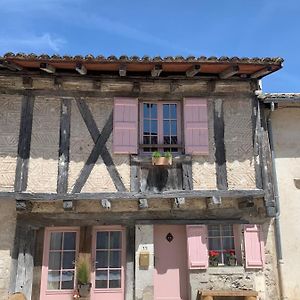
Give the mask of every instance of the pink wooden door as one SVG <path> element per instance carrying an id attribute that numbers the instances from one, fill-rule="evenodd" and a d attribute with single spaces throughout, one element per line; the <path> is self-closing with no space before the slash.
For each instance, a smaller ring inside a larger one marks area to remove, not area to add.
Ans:
<path id="1" fill-rule="evenodd" d="M 187 275 L 187 268 L 186 231 L 185 226 L 177 225 L 154 225 L 154 250 L 155 260 L 154 283 L 154 300 L 188 300 Z"/>
<path id="2" fill-rule="evenodd" d="M 71 300 L 76 283 L 75 280 L 75 260 L 78 252 L 79 230 L 78 228 L 71 228 L 46 228 L 45 231 L 44 246 L 43 261 L 41 283 L 40 300 Z"/>
<path id="3" fill-rule="evenodd" d="M 125 246 L 125 233 L 122 227 L 118 226 L 110 227 L 104 226 L 95 228 L 93 234 L 93 251 L 92 255 L 93 259 L 93 267 L 91 279 L 92 283 L 91 296 L 90 300 L 124 300 L 124 282 Z"/>

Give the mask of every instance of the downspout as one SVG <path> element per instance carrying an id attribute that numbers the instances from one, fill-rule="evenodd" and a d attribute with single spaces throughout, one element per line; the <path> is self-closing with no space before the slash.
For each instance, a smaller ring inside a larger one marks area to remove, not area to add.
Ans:
<path id="1" fill-rule="evenodd" d="M 275 239 L 277 258 L 278 276 L 280 292 L 280 296 L 281 300 L 288 299 L 285 293 L 285 289 L 283 281 L 283 275 L 282 277 L 283 272 L 282 268 L 284 263 L 282 255 L 281 231 L 280 228 L 280 202 L 278 186 L 277 174 L 275 164 L 275 153 L 273 135 L 272 124 L 271 119 L 271 115 L 275 108 L 274 101 L 271 104 L 271 109 L 269 114 L 267 118 L 267 130 L 268 130 L 270 146 L 272 163 L 273 182 L 274 188 L 275 208 L 276 212 L 274 220 Z"/>

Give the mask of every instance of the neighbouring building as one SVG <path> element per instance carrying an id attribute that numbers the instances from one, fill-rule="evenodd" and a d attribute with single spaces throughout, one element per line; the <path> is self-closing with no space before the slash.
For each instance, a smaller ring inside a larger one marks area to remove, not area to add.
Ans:
<path id="1" fill-rule="evenodd" d="M 193 300 L 245 299 L 278 300 L 281 293 L 278 277 L 275 243 L 274 221 L 279 211 L 275 197 L 272 157 L 267 123 L 269 108 L 261 98 L 259 79 L 282 68 L 282 59 L 278 58 L 178 57 L 114 57 L 29 55 L 8 53 L 0 59 L 0 217 L 2 225 L 0 229 L 0 299 L 7 299 L 9 293 L 22 292 L 31 300 L 72 300 L 77 287 L 76 268 L 78 257 L 86 255 L 90 269 L 90 300 Z M 278 133 L 278 168 L 282 168 L 282 196 L 292 209 L 296 206 L 296 188 L 284 173 L 295 167 L 294 179 L 299 178 L 291 153 L 297 130 L 293 126 L 297 111 L 293 108 L 272 112 Z M 289 229 L 292 221 L 286 207 L 282 212 L 287 217 L 283 224 L 285 234 L 290 235 L 285 247 L 287 253 L 297 240 L 296 230 Z M 294 200 L 287 194 L 288 185 L 295 192 Z M 287 150 L 282 143 L 286 137 L 291 145 Z M 289 166 L 281 164 L 281 157 L 289 160 Z M 294 260 L 287 258 L 287 269 Z M 289 125 L 283 130 L 282 123 Z M 152 158 L 159 160 L 155 165 Z M 291 214 L 296 217 L 296 209 Z"/>
<path id="2" fill-rule="evenodd" d="M 300 246 L 299 224 L 298 222 L 300 210 L 300 135 L 299 127 L 300 125 L 300 94 L 274 94 L 260 94 L 259 99 L 264 102 L 266 107 L 269 107 L 268 118 L 268 125 L 271 136 L 271 144 L 277 181 L 275 184 L 275 189 L 278 206 L 275 222 L 277 232 L 279 261 L 279 274 L 281 278 L 282 292 L 282 299 L 295 300 L 299 299 L 300 289 L 300 282 L 298 279 L 300 275 L 300 264 L 295 258 L 299 256 Z"/>

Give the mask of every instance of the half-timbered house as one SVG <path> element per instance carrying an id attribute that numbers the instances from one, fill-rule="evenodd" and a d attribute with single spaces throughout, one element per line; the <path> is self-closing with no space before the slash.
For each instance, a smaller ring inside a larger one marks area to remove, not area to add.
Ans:
<path id="1" fill-rule="evenodd" d="M 272 179 L 271 157 L 264 108 L 257 98 L 260 78 L 281 68 L 282 60 L 266 58 L 166 57 L 117 57 L 22 55 L 9 53 L 0 59 L 0 214 L 1 218 L 0 239 L 0 299 L 7 299 L 8 293 L 21 292 L 33 300 L 72 299 L 76 288 L 76 260 L 81 253 L 86 253 L 91 267 L 90 280 L 91 284 L 90 299 L 95 300 L 163 300 L 227 299 L 279 299 L 272 221 L 276 213 Z M 152 156 L 172 156 L 167 165 L 152 165 Z"/>

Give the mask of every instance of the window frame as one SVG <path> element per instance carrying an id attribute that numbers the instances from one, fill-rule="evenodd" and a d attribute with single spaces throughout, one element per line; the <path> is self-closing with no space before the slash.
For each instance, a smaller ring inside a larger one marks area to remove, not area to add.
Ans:
<path id="1" fill-rule="evenodd" d="M 209 250 L 210 251 L 217 251 L 220 253 L 219 257 L 220 257 L 218 266 L 222 267 L 226 267 L 229 265 L 227 265 L 225 256 L 226 252 L 230 250 L 234 250 L 237 264 L 235 265 L 240 267 L 241 263 L 241 248 L 242 246 L 239 234 L 239 229 L 236 224 L 211 224 L 212 225 L 207 225 L 207 249 L 209 254 Z M 223 239 L 225 238 L 232 238 L 233 240 L 233 248 L 231 249 L 225 249 L 223 246 Z M 220 249 L 211 249 L 210 244 L 210 240 L 212 240 L 213 239 L 218 239 L 220 244 Z M 219 228 L 219 235 L 217 236 L 211 236 L 210 233 L 210 226 L 218 226 Z M 228 226 L 229 225 L 231 226 L 232 235 L 224 235 L 224 226 Z"/>
<path id="2" fill-rule="evenodd" d="M 156 151 L 165 152 L 165 149 L 171 148 L 173 147 L 169 147 L 170 144 L 164 144 L 163 139 L 164 134 L 163 133 L 163 104 L 176 104 L 177 108 L 177 144 L 173 144 L 178 146 L 172 148 L 178 148 L 177 151 L 172 151 L 172 153 L 183 153 L 184 147 L 182 136 L 182 118 L 181 114 L 182 110 L 182 105 L 181 101 L 175 101 L 177 100 L 171 101 L 160 100 L 152 101 L 153 100 L 145 101 L 144 100 L 139 102 L 139 128 L 140 132 L 139 137 L 139 143 L 140 153 L 145 154 L 150 154 L 154 151 L 144 151 L 144 148 L 147 148 L 143 142 L 144 132 L 144 110 L 143 108 L 144 104 L 157 104 L 157 129 L 158 135 L 157 133 L 158 141 L 158 146 Z M 149 144 L 150 148 L 154 144 Z"/>

